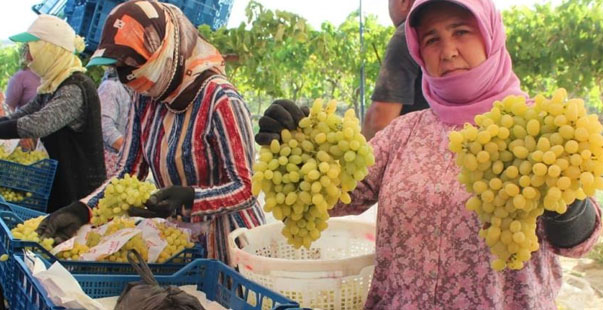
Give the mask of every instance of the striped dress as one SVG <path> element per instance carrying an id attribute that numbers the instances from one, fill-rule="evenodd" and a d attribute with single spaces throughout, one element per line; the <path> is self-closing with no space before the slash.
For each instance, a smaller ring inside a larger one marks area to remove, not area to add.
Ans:
<path id="1" fill-rule="evenodd" d="M 118 177 L 128 173 L 138 176 L 141 180 L 145 179 L 150 168 L 158 188 L 164 188 L 173 185 L 192 186 L 195 190 L 195 198 L 191 219 L 193 223 L 204 223 L 209 225 L 209 231 L 198 241 L 207 248 L 208 258 L 215 258 L 229 264 L 229 255 L 227 237 L 230 232 L 240 227 L 250 228 L 264 224 L 264 217 L 257 201 L 251 193 L 252 164 L 254 159 L 254 142 L 249 110 L 238 92 L 224 77 L 215 75 L 207 79 L 202 86 L 199 94 L 187 110 L 181 113 L 175 113 L 169 110 L 166 105 L 141 96 L 134 102 L 130 114 L 128 127 L 119 163 Z M 96 206 L 108 182 L 82 201 L 91 207 Z"/>

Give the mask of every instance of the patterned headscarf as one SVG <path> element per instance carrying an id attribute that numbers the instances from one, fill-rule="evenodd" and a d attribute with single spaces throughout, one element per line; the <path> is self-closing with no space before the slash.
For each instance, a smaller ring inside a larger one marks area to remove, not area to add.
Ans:
<path id="1" fill-rule="evenodd" d="M 224 74 L 224 59 L 217 49 L 202 38 L 194 26 L 177 7 L 169 4 L 145 0 L 133 0 L 119 5 L 111 11 L 105 23 L 99 47 L 92 57 L 109 57 L 117 60 L 116 68 L 121 81 L 138 93 L 149 96 L 166 104 L 175 111 L 183 111 L 188 107 L 199 89 L 198 80 L 204 71 L 211 70 L 219 74 Z"/>

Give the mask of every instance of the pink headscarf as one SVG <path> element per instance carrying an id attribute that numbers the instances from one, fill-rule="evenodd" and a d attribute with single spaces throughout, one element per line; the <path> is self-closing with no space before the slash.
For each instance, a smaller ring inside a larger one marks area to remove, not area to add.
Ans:
<path id="1" fill-rule="evenodd" d="M 419 42 L 416 30 L 408 23 L 406 27 L 406 38 L 410 53 L 416 62 L 421 66 L 423 73 L 423 93 L 431 108 L 441 121 L 448 124 L 461 125 L 467 122 L 473 123 L 475 115 L 484 113 L 490 110 L 494 101 L 500 100 L 509 95 L 521 95 L 527 98 L 527 94 L 520 89 L 520 83 L 512 68 L 512 62 L 505 45 L 506 36 L 501 16 L 491 0 L 445 0 L 452 3 L 457 4 L 469 10 L 476 17 L 485 45 L 487 59 L 480 65 L 470 70 L 457 75 L 441 77 L 433 77 L 428 74 L 421 56 Z M 418 7 L 433 0 L 417 0 L 412 7 L 407 20 L 411 21 Z"/>

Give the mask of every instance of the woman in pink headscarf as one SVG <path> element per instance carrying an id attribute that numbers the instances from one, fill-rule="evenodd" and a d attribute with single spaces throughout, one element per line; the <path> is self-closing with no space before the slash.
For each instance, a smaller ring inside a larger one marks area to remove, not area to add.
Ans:
<path id="1" fill-rule="evenodd" d="M 600 212 L 595 202 L 589 199 L 572 203 L 565 215 L 544 214 L 539 223 L 540 248 L 521 270 L 494 271 L 489 264 L 492 258 L 488 247 L 478 235 L 480 223 L 475 213 L 466 210 L 464 205 L 470 195 L 457 180 L 459 170 L 448 147 L 448 132 L 460 128 L 466 122 L 473 122 L 474 116 L 489 111 L 493 102 L 509 95 L 526 95 L 520 88 L 519 80 L 513 72 L 510 57 L 505 47 L 505 35 L 500 15 L 491 0 L 417 0 L 411 10 L 406 29 L 407 41 L 411 54 L 423 70 L 423 92 L 432 109 L 412 113 L 399 117 L 371 140 L 376 160 L 367 177 L 352 193 L 352 203 L 346 206 L 338 205 L 331 215 L 359 214 L 378 201 L 376 253 L 376 267 L 365 309 L 556 309 L 555 300 L 562 281 L 557 255 L 576 257 L 584 255 L 595 243 L 601 231 Z M 255 140 L 262 141 L 258 136 L 271 134 L 262 128 Z"/>

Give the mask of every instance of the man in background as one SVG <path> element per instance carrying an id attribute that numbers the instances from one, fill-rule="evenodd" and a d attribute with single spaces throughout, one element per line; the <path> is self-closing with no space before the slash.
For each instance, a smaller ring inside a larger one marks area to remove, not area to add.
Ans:
<path id="1" fill-rule="evenodd" d="M 404 114 L 428 108 L 428 104 L 422 94 L 422 73 L 420 68 L 410 56 L 406 42 L 405 33 L 405 22 L 414 0 L 389 0 L 389 9 L 390 17 L 397 30 L 389 42 L 372 97 L 372 104 L 367 110 L 362 130 L 363 134 L 368 141 L 380 130 L 384 128 L 395 118 Z"/>

